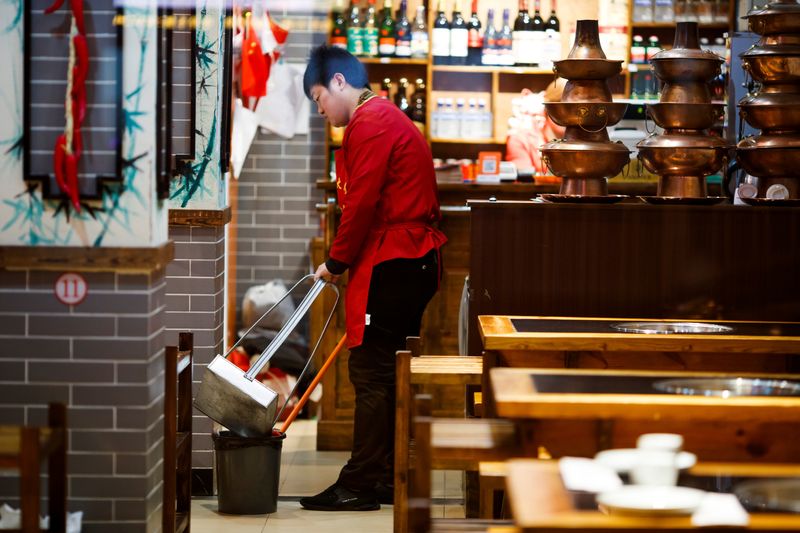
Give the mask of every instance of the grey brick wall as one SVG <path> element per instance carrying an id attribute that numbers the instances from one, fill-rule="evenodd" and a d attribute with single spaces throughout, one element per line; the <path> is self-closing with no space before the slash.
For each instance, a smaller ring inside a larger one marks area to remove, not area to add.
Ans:
<path id="1" fill-rule="evenodd" d="M 236 291 L 239 304 L 247 288 L 277 278 L 292 282 L 307 274 L 311 268 L 308 251 L 309 239 L 319 234 L 319 219 L 314 206 L 323 199 L 313 183 L 326 174 L 325 125 L 312 105 L 309 135 L 298 135 L 289 140 L 259 132 L 250 151 L 238 183 L 239 193 L 236 248 L 237 252 Z M 290 28 L 285 57 L 289 63 L 305 64 L 311 47 L 326 41 L 329 3 L 323 0 L 314 0 L 311 11 L 302 12 L 287 10 L 273 12 L 277 19 Z"/>
<path id="2" fill-rule="evenodd" d="M 69 446 L 69 511 L 84 510 L 84 533 L 156 531 L 160 529 L 163 443 L 164 312 L 166 293 L 164 271 L 143 275 L 129 275 L 110 272 L 84 273 L 89 289 L 87 298 L 78 306 L 66 306 L 58 302 L 53 293 L 54 283 L 60 272 L 0 270 L 0 424 L 45 424 L 48 401 L 59 401 L 68 404 Z M 18 504 L 18 478 L 14 475 L 0 476 L 0 501 Z"/>
<path id="3" fill-rule="evenodd" d="M 223 321 L 224 307 L 224 272 L 225 232 L 224 227 L 206 227 L 171 225 L 169 235 L 175 243 L 175 259 L 167 266 L 166 291 L 166 337 L 168 345 L 177 345 L 179 331 L 191 331 L 194 335 L 193 380 L 198 384 L 202 380 L 204 369 L 217 353 L 222 353 L 224 337 Z M 193 468 L 212 468 L 211 420 L 195 409 L 193 419 Z"/>

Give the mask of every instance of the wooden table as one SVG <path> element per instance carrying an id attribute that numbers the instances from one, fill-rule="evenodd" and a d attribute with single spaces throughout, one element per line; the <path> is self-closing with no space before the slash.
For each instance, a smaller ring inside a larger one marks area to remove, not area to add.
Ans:
<path id="1" fill-rule="evenodd" d="M 660 323 L 665 321 L 630 318 L 600 318 L 481 316 L 479 321 L 484 347 L 484 392 L 484 411 L 493 414 L 495 408 L 487 377 L 488 368 L 497 367 L 624 369 L 630 370 L 743 372 L 776 374 L 800 372 L 800 323 L 746 322 L 718 321 L 712 322 L 733 328 L 732 332 L 724 334 L 647 334 L 623 333 L 611 327 L 619 323 L 636 321 Z"/>
<path id="2" fill-rule="evenodd" d="M 63 531 L 66 525 L 66 500 L 67 496 L 66 483 L 66 407 L 62 404 L 51 404 L 49 408 L 49 427 L 40 427 L 0 426 L 0 468 L 18 469 L 20 478 L 20 499 L 22 531 L 39 531 L 40 483 L 40 463 L 46 457 L 48 461 L 48 489 L 50 524 L 50 531 Z"/>
<path id="3" fill-rule="evenodd" d="M 730 377 L 730 374 L 638 371 L 526 369 L 522 368 L 494 368 L 490 372 L 497 416 L 515 420 L 521 430 L 525 453 L 535 455 L 542 445 L 554 456 L 576 455 L 590 457 L 602 449 L 634 446 L 638 435 L 649 432 L 673 432 L 685 435 L 685 449 L 697 454 L 701 460 L 791 462 L 800 458 L 800 397 L 714 397 L 679 395 L 659 392 L 652 387 L 652 383 L 668 379 Z M 741 377 L 764 377 L 772 379 L 794 379 L 792 375 L 736 374 Z"/>
<path id="4" fill-rule="evenodd" d="M 650 517 L 607 515 L 597 510 L 577 508 L 561 480 L 557 462 L 525 459 L 508 461 L 507 492 L 516 526 L 523 532 L 565 531 L 600 532 L 625 531 L 682 531 L 694 529 L 688 516 L 674 517 Z M 768 513 L 755 513 L 750 515 L 750 526 L 739 530 L 766 532 L 771 531 L 800 531 L 800 514 Z M 776 474 L 773 468 L 764 469 L 761 465 L 749 464 L 745 468 L 736 464 L 737 471 L 735 475 L 745 477 L 771 477 Z M 787 466 L 780 471 L 783 476 L 796 476 L 800 474 L 798 466 Z M 693 473 L 704 475 L 703 464 L 698 465 Z M 715 466 L 724 470 L 725 464 Z"/>
<path id="5" fill-rule="evenodd" d="M 624 318 L 481 316 L 478 321 L 485 350 L 570 351 L 638 352 L 669 352 L 692 353 L 719 352 L 774 354 L 800 354 L 800 323 L 793 322 L 717 321 L 707 321 L 690 319 L 669 321 L 648 319 Z M 644 322 L 656 324 L 676 321 L 724 325 L 734 328 L 730 334 L 660 334 L 626 333 L 616 330 L 612 326 L 628 322 Z"/>

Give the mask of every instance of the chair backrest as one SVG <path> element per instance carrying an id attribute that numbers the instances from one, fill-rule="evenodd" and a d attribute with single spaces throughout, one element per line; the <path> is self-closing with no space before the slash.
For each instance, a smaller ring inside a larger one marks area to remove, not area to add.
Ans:
<path id="1" fill-rule="evenodd" d="M 431 522 L 431 470 L 432 450 L 431 419 L 432 397 L 426 394 L 419 394 L 414 396 L 414 415 L 413 419 L 415 446 L 415 459 L 408 490 L 408 525 L 410 533 L 426 533 L 430 530 Z"/>
<path id="2" fill-rule="evenodd" d="M 164 533 L 173 533 L 188 532 L 190 528 L 191 494 L 192 409 L 193 333 L 182 331 L 179 335 L 179 346 L 166 346 L 164 420 L 164 470 L 162 528 Z"/>

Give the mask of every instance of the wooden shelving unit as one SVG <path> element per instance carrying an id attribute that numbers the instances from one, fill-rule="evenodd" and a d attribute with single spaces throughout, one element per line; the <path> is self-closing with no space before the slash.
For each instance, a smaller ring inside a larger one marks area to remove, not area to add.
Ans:
<path id="1" fill-rule="evenodd" d="M 367 64 L 399 65 L 422 65 L 427 66 L 429 62 L 429 59 L 411 58 L 381 57 L 362 57 L 360 59 L 362 63 Z"/>
<path id="2" fill-rule="evenodd" d="M 545 69 L 525 67 L 502 66 L 484 66 L 452 65 L 433 65 L 431 69 L 435 72 L 451 72 L 472 73 L 495 74 L 541 75 L 549 75 L 554 76 L 553 69 Z"/>

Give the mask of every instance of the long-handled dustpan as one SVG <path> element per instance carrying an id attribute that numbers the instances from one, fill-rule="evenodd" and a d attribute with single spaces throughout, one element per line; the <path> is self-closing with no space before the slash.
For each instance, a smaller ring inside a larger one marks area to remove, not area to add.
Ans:
<path id="1" fill-rule="evenodd" d="M 336 300 L 304 371 L 308 368 L 330 322 L 339 298 L 338 288 L 334 285 L 320 280 L 316 281 L 284 325 L 249 370 L 245 373 L 234 364 L 227 360 L 228 356 L 257 324 L 272 311 L 302 283 L 314 276 L 308 275 L 299 281 L 274 305 L 262 315 L 225 355 L 217 355 L 208 366 L 194 402 L 195 407 L 215 421 L 242 437 L 258 437 L 271 435 L 276 418 L 278 394 L 258 381 L 253 379 L 269 361 L 307 312 L 327 284 L 336 294 Z"/>

